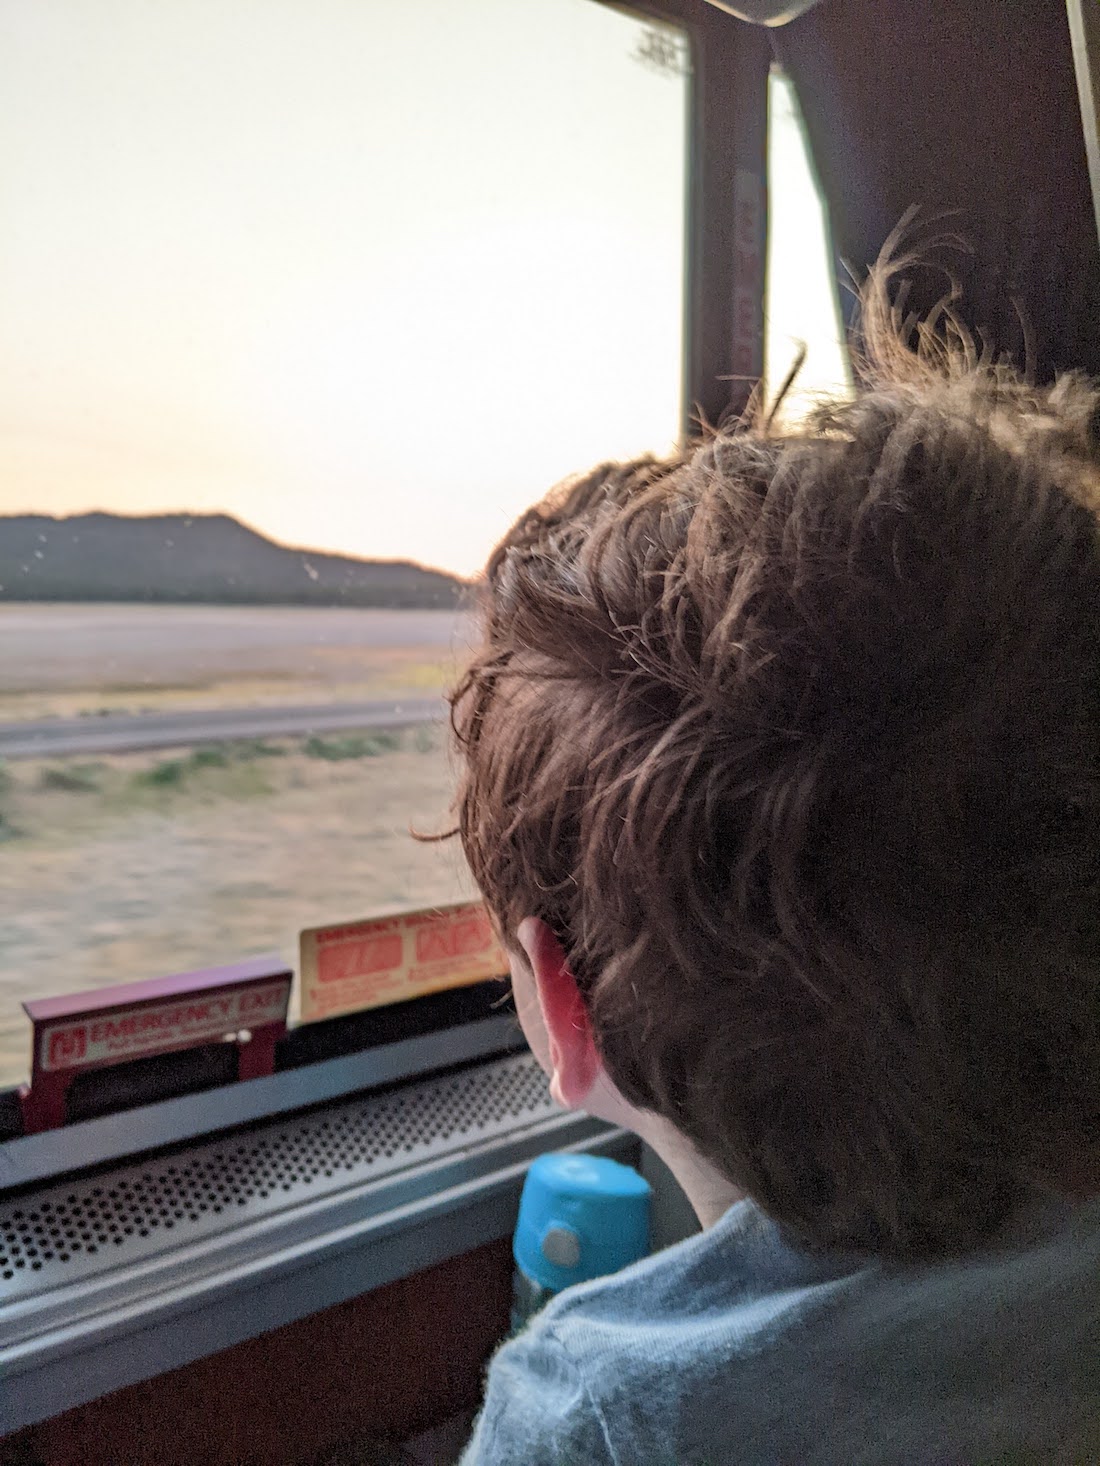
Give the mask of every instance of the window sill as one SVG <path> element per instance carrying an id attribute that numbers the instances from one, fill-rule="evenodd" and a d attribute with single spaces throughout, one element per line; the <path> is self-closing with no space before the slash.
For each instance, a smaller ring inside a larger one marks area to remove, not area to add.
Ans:
<path id="1" fill-rule="evenodd" d="M 0 1193 L 229 1129 L 402 1080 L 440 1068 L 468 1062 L 523 1047 L 515 1016 L 501 1015 L 279 1072 L 269 1077 L 236 1083 L 129 1109 L 54 1130 L 0 1142 Z"/>
<path id="2" fill-rule="evenodd" d="M 159 1160 L 120 1166 L 91 1178 L 43 1187 L 0 1207 L 0 1235 L 15 1236 L 31 1225 L 100 1227 L 126 1233 L 121 1241 L 48 1263 L 32 1276 L 25 1267 L 0 1286 L 0 1434 L 7 1434 L 113 1391 L 191 1362 L 510 1234 L 526 1169 L 535 1156 L 547 1150 L 584 1149 L 634 1161 L 637 1140 L 584 1115 L 562 1112 L 551 1102 L 528 1054 L 477 1064 L 459 1075 L 430 1079 L 388 1095 L 360 1098 L 251 1129 L 245 1137 L 200 1142 Z M 223 1158 L 234 1179 L 220 1184 L 246 1196 L 213 1218 L 207 1209 L 175 1224 L 170 1238 L 163 1223 L 142 1240 L 137 1225 L 155 1204 L 187 1207 Z M 324 1137 L 353 1134 L 378 1136 L 367 1158 L 325 1170 Z M 266 1173 L 297 1165 L 299 1180 L 277 1186 Z M 393 1147 L 395 1125 L 416 1126 L 416 1136 Z M 496 1106 L 489 1118 L 475 1110 Z"/>

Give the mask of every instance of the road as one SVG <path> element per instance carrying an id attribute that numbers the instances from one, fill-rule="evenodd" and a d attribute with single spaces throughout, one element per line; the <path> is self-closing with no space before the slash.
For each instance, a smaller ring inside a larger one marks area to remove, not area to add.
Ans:
<path id="1" fill-rule="evenodd" d="M 197 709 L 159 714 L 132 714 L 0 723 L 0 760 L 110 754 L 181 747 L 238 739 L 293 736 L 403 726 L 443 719 L 446 705 L 440 697 L 416 697 L 407 699 L 366 701 L 310 706 Z"/>

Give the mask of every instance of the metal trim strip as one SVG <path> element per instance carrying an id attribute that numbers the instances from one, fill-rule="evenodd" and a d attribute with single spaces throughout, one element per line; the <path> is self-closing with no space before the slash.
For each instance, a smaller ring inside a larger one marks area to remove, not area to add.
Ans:
<path id="1" fill-rule="evenodd" d="M 0 1144 L 0 1192 L 46 1182 L 59 1176 L 194 1139 L 442 1068 L 502 1053 L 523 1045 L 515 1017 L 502 1015 L 269 1076 L 121 1112 L 44 1133 L 16 1138 Z"/>

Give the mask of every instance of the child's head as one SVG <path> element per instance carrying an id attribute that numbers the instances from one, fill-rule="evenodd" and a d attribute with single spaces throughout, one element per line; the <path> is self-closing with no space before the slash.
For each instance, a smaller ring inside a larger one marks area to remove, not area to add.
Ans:
<path id="1" fill-rule="evenodd" d="M 1095 392 L 1078 380 L 1039 391 L 926 335 L 918 353 L 901 347 L 879 281 L 867 299 L 867 388 L 791 436 L 739 428 L 667 460 L 605 466 L 563 487 L 521 518 L 491 557 L 484 583 L 483 643 L 452 702 L 463 767 L 458 820 L 470 866 L 510 947 L 524 918 L 539 918 L 561 943 L 606 1075 L 631 1104 L 661 1116 L 775 1218 L 812 1242 L 919 1256 L 970 1246 L 995 1229 L 1028 1186 L 1058 1188 L 1080 1147 L 1100 1142 L 1100 593 Z"/>

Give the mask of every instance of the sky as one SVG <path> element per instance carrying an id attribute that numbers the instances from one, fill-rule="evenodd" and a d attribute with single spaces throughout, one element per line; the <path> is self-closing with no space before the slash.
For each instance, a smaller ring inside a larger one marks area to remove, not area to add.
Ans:
<path id="1" fill-rule="evenodd" d="M 836 277 L 827 218 L 818 182 L 811 166 L 795 89 L 784 76 L 772 77 L 769 101 L 769 237 L 765 321 L 766 383 L 770 392 L 777 391 L 802 347 L 807 355 L 778 416 L 781 421 L 794 421 L 823 396 L 846 395 L 851 389 L 851 374 L 843 342 Z"/>
<path id="2" fill-rule="evenodd" d="M 228 511 L 283 542 L 369 557 L 410 559 L 472 574 L 516 514 L 560 477 L 602 459 L 670 447 L 679 432 L 686 80 L 641 62 L 642 22 L 589 0 L 187 0 L 0 0 L 0 513 Z M 806 383 L 841 373 L 819 202 L 804 160 L 789 93 L 779 87 L 773 103 L 783 200 L 773 199 L 772 375 L 797 334 L 813 341 Z"/>

